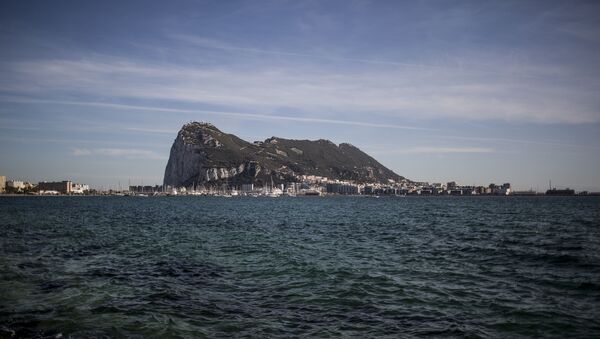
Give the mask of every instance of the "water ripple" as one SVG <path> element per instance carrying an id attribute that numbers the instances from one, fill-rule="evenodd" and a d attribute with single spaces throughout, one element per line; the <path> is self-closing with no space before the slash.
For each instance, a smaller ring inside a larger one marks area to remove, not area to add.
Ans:
<path id="1" fill-rule="evenodd" d="M 147 199 L 119 198 L 22 197 L 0 199 L 0 337 L 53 337 L 57 335 L 83 337 L 247 337 L 455 337 L 600 336 L 600 198 L 562 198 L 558 197 L 410 198 L 367 199 L 354 197 L 277 199 L 188 197 Z"/>

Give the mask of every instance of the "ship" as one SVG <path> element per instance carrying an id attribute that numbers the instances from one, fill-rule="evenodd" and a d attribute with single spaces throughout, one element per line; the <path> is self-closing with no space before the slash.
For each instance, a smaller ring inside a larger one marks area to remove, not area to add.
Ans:
<path id="1" fill-rule="evenodd" d="M 559 189 L 553 188 L 548 190 L 547 190 L 545 194 L 547 195 L 560 196 L 568 196 L 576 194 L 574 193 L 576 192 L 572 189 L 568 188 L 564 189 Z"/>
<path id="2" fill-rule="evenodd" d="M 574 190 L 569 188 L 563 189 L 556 189 L 556 187 L 552 188 L 552 182 L 550 179 L 549 184 L 549 188 L 546 192 L 545 194 L 547 195 L 560 196 L 568 196 L 575 195 L 575 191 Z"/>

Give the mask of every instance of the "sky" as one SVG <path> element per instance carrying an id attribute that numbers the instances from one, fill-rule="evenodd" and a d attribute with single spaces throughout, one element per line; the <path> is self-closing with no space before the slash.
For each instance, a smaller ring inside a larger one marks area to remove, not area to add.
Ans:
<path id="1" fill-rule="evenodd" d="M 0 2 L 0 174 L 12 179 L 32 181 L 71 180 L 104 189 L 133 184 L 161 184 L 171 145 L 182 125 L 190 121 L 206 121 L 249 142 L 274 136 L 295 139 L 328 139 L 336 143 L 350 142 L 399 174 L 415 181 L 441 182 L 454 181 L 468 186 L 510 182 L 516 190 L 546 190 L 551 179 L 554 187 L 600 192 L 600 2 L 596 1 L 100 1 L 19 1 Z"/>

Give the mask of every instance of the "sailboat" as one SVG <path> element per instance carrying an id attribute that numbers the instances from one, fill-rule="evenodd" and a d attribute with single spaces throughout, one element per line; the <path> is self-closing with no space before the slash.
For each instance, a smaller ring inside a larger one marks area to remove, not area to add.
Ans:
<path id="1" fill-rule="evenodd" d="M 277 197 L 281 196 L 283 192 L 282 191 L 280 188 L 275 188 L 274 185 L 272 175 L 271 177 L 271 188 L 268 194 L 269 197 Z"/>

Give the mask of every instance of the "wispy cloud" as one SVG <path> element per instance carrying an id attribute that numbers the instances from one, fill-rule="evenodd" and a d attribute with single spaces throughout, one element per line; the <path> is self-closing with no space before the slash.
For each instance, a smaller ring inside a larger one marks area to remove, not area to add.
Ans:
<path id="1" fill-rule="evenodd" d="M 493 153 L 497 152 L 491 148 L 475 147 L 412 147 L 414 148 L 400 149 L 376 150 L 371 153 L 378 154 L 396 154 L 400 155 L 402 154 L 409 155 L 432 154 L 459 154 L 488 153 Z"/>
<path id="2" fill-rule="evenodd" d="M 487 63 L 475 62 L 466 58 L 462 58 L 447 60 L 441 63 L 425 63 L 405 62 L 383 59 L 346 57 L 332 54 L 323 53 L 319 54 L 315 53 L 307 53 L 291 52 L 278 50 L 240 46 L 224 41 L 200 36 L 185 34 L 170 34 L 166 36 L 178 42 L 205 49 L 214 49 L 236 53 L 241 52 L 256 54 L 261 54 L 286 57 L 292 57 L 312 59 L 325 61 L 354 63 L 372 65 L 391 66 L 395 68 L 410 68 L 420 72 L 429 71 L 459 72 L 466 75 L 479 74 L 508 75 L 514 78 L 526 78 L 539 79 L 550 74 L 554 76 L 558 75 L 559 70 L 555 68 L 550 68 L 539 65 L 520 65 L 516 70 L 513 64 L 509 67 L 498 67 L 498 63 L 494 65 Z"/>
<path id="3" fill-rule="evenodd" d="M 87 156 L 92 154 L 92 151 L 88 149 L 83 149 L 75 148 L 74 150 L 73 148 L 71 154 L 75 156 Z"/>
<path id="4" fill-rule="evenodd" d="M 4 91 L 21 95 L 53 97 L 80 95 L 93 98 L 99 95 L 116 100 L 153 100 L 208 105 L 241 111 L 253 111 L 272 112 L 281 109 L 296 110 L 297 118 L 279 117 L 297 121 L 325 122 L 338 120 L 353 124 L 364 116 L 382 116 L 399 118 L 495 120 L 544 123 L 587 123 L 600 121 L 594 86 L 580 87 L 564 86 L 558 81 L 525 80 L 508 76 L 497 77 L 486 74 L 472 74 L 465 76 L 460 69 L 450 69 L 425 71 L 417 69 L 368 69 L 361 72 L 325 69 L 317 65 L 306 66 L 298 69 L 282 67 L 276 68 L 266 65 L 244 69 L 212 68 L 204 66 L 184 67 L 166 64 L 153 64 L 104 58 L 95 60 L 53 60 L 22 62 L 14 64 L 9 74 L 0 82 L 0 86 Z M 247 117 L 277 119 L 272 115 L 248 114 Z"/>
<path id="5" fill-rule="evenodd" d="M 435 131 L 438 129 L 394 124 L 383 124 L 357 121 L 315 118 L 260 114 L 221 111 L 213 110 L 196 110 L 172 108 L 167 107 L 134 105 L 117 104 L 98 102 L 70 101 L 11 98 L 0 98 L 0 101 L 5 101 L 23 103 L 39 103 L 64 105 L 103 107 L 126 110 L 137 110 L 159 112 L 214 115 L 229 116 L 247 120 L 277 120 L 303 122 L 359 126 L 367 127 L 431 131 Z M 146 128 L 126 127 L 126 130 L 143 132 L 160 133 L 175 133 L 175 130 L 150 129 Z"/>
<path id="6" fill-rule="evenodd" d="M 111 184 L 116 186 L 122 183 L 124 187 L 128 180 L 132 184 L 141 184 L 142 179 L 146 181 L 146 183 L 158 182 L 162 182 L 162 176 L 143 176 L 143 178 L 139 176 L 139 173 L 131 173 L 115 175 L 101 174 L 94 174 L 87 172 L 80 172 L 68 171 L 63 174 L 68 177 L 80 178 L 93 179 L 110 179 Z M 119 179 L 124 181 L 119 183 Z"/>
<path id="7" fill-rule="evenodd" d="M 409 153 L 423 154 L 430 153 L 438 154 L 451 153 L 493 153 L 494 149 L 489 148 L 475 147 L 418 147 L 409 150 Z"/>
<path id="8" fill-rule="evenodd" d="M 544 145 L 549 146 L 568 147 L 579 148 L 596 149 L 600 149 L 600 147 L 596 145 L 588 145 L 569 143 L 556 141 L 540 140 L 534 140 L 514 138 L 481 137 L 456 136 L 448 135 L 437 135 L 435 136 L 444 139 L 464 140 L 475 141 L 491 142 L 495 143 L 499 142 L 503 143 L 507 143 L 529 145 Z"/>
<path id="9" fill-rule="evenodd" d="M 159 154 L 154 151 L 148 150 L 139 149 L 121 148 L 108 148 L 86 149 L 75 148 L 71 150 L 71 155 L 76 156 L 100 156 L 119 157 L 134 158 L 153 159 L 160 160 L 167 159 L 167 157 Z"/>
<path id="10" fill-rule="evenodd" d="M 332 61 L 343 61 L 361 63 L 383 65 L 417 68 L 423 69 L 426 68 L 444 68 L 443 66 L 422 64 L 384 60 L 370 59 L 352 58 L 321 54 L 314 54 L 291 52 L 274 50 L 259 48 L 245 47 L 237 46 L 221 40 L 212 39 L 204 37 L 184 34 L 172 34 L 167 36 L 177 41 L 185 43 L 202 48 L 217 49 L 226 51 L 241 52 L 272 55 L 288 57 L 296 57 L 327 60 Z"/>
<path id="11" fill-rule="evenodd" d="M 149 128 L 129 127 L 125 127 L 124 130 L 129 131 L 137 132 L 141 132 L 155 134 L 165 134 L 174 135 L 178 132 L 177 131 L 176 129 L 159 129 Z"/>

